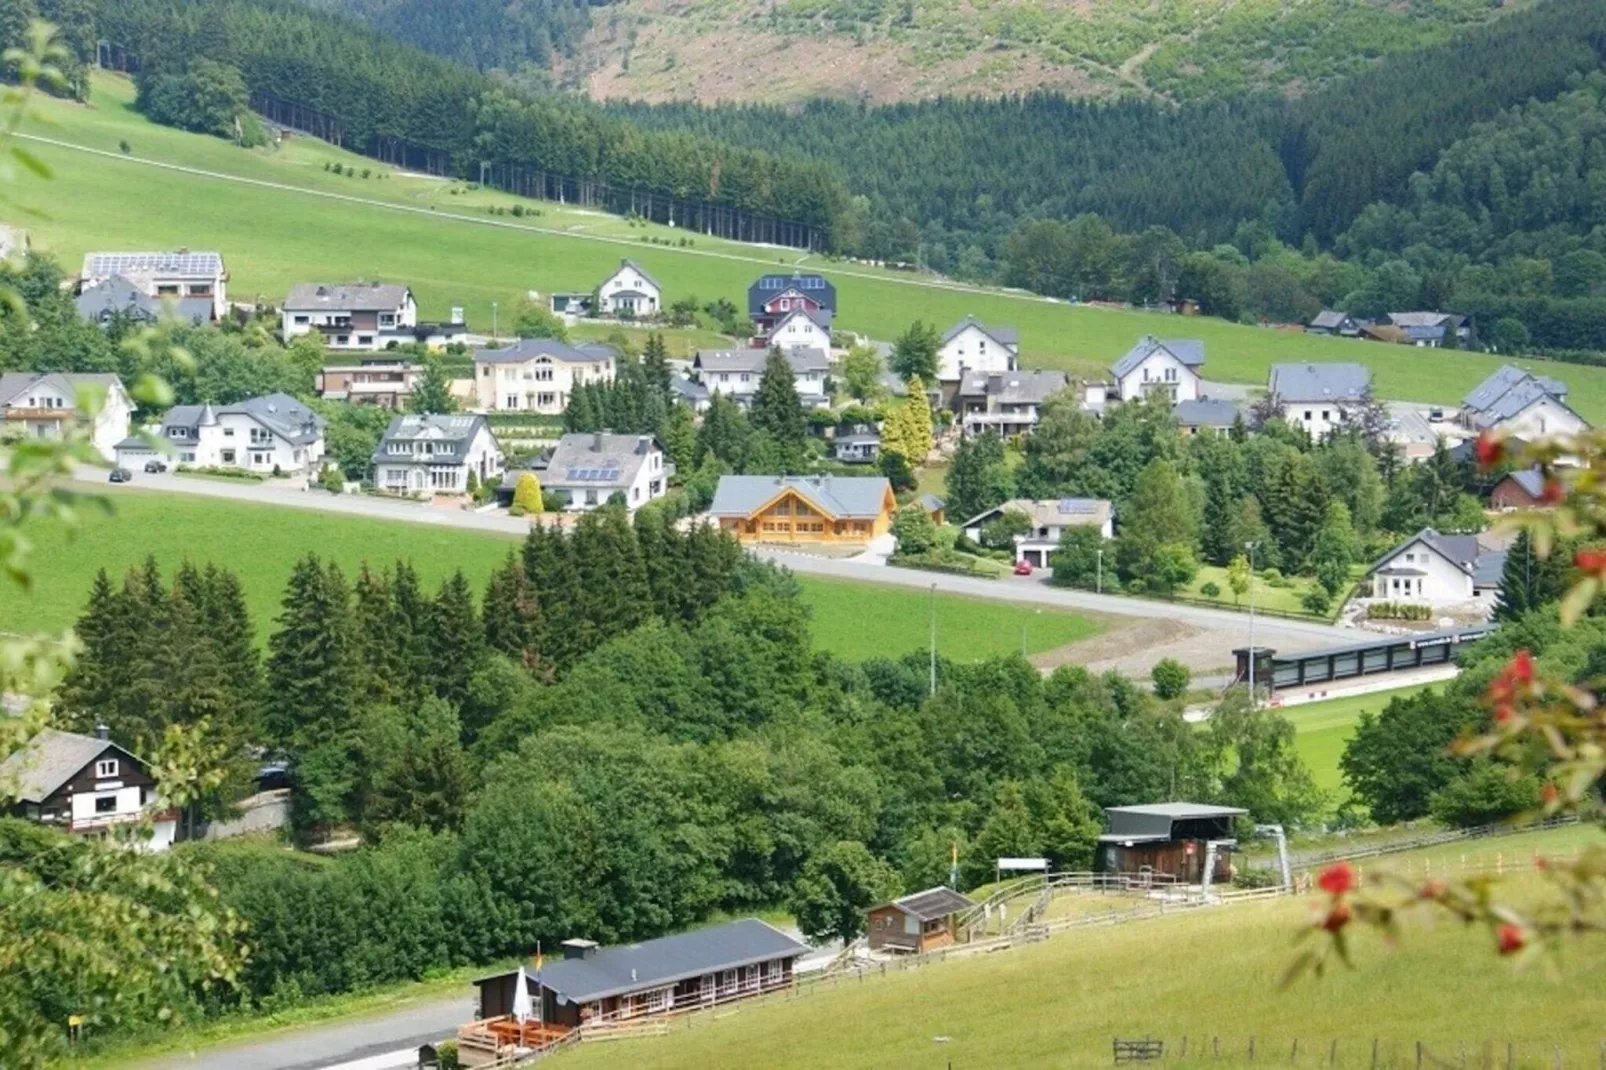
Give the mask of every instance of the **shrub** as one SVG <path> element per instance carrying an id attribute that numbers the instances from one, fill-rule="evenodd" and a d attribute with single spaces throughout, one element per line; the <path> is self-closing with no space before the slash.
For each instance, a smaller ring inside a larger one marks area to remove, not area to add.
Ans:
<path id="1" fill-rule="evenodd" d="M 532 472 L 526 472 L 519 477 L 515 484 L 513 503 L 514 516 L 543 512 L 544 508 L 544 495 L 537 476 Z"/>
<path id="2" fill-rule="evenodd" d="M 1200 592 L 1205 598 L 1214 599 L 1219 598 L 1221 591 L 1220 587 L 1213 581 L 1209 581 L 1201 586 Z"/>
<path id="3" fill-rule="evenodd" d="M 893 533 L 897 541 L 898 551 L 903 554 L 920 555 L 932 549 L 936 539 L 936 527 L 929 514 L 917 503 L 912 503 L 899 509 L 893 521 Z"/>
<path id="4" fill-rule="evenodd" d="M 1301 604 L 1307 612 L 1318 615 L 1325 615 L 1330 611 L 1332 598 L 1324 588 L 1317 586 L 1306 592 L 1301 599 Z"/>
<path id="5" fill-rule="evenodd" d="M 568 501 L 567 497 L 561 493 L 543 489 L 541 493 L 542 511 L 547 512 L 562 512 L 567 507 Z"/>
<path id="6" fill-rule="evenodd" d="M 1372 603 L 1367 608 L 1367 619 L 1386 620 L 1424 621 L 1432 618 L 1432 608 L 1426 605 L 1385 601 Z"/>
<path id="7" fill-rule="evenodd" d="M 1251 868 L 1246 866 L 1241 869 L 1234 869 L 1232 882 L 1236 887 L 1244 889 L 1253 889 L 1266 888 L 1280 885 L 1282 881 L 1281 873 L 1278 869 L 1271 867 Z"/>
<path id="8" fill-rule="evenodd" d="M 342 472 L 338 467 L 330 465 L 323 468 L 319 474 L 317 482 L 320 487 L 337 495 L 343 491 L 344 479 Z"/>
<path id="9" fill-rule="evenodd" d="M 131 154 L 132 148 L 130 142 L 126 140 L 119 140 L 119 148 L 120 152 L 126 155 Z"/>
<path id="10" fill-rule="evenodd" d="M 1157 662 L 1150 671 L 1156 697 L 1163 699 L 1174 699 L 1185 693 L 1191 680 L 1191 671 L 1179 661 L 1168 657 Z"/>

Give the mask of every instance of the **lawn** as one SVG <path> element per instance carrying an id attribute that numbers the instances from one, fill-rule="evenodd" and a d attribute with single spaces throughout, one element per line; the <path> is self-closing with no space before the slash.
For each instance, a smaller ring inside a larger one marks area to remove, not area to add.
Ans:
<path id="1" fill-rule="evenodd" d="M 666 1036 L 622 1045 L 584 1045 L 558 1060 L 563 1067 L 699 1068 L 712 1066 L 857 1067 L 1108 1066 L 1112 1036 L 1162 1038 L 1173 1056 L 1187 1035 L 1190 1058 L 1219 1037 L 1220 1055 L 1211 1064 L 1243 1065 L 1252 1036 L 1261 1062 L 1289 1063 L 1295 1039 L 1301 1043 L 1299 1065 L 1325 1064 L 1336 1040 L 1339 1066 L 1414 1066 L 1416 1041 L 1457 1066 L 1462 1043 L 1476 1060 L 1487 1041 L 1503 1055 L 1510 1042 L 1522 1067 L 1595 1065 L 1600 1056 L 1599 989 L 1606 980 L 1606 945 L 1586 940 L 1560 964 L 1560 984 L 1540 968 L 1518 973 L 1496 956 L 1488 932 L 1443 924 L 1431 930 L 1408 921 L 1400 948 L 1390 953 L 1372 934 L 1357 934 L 1351 945 L 1357 969 L 1342 968 L 1280 992 L 1277 979 L 1292 956 L 1291 937 L 1311 917 L 1311 899 L 1242 905 L 1105 929 L 1079 931 L 1001 953 L 847 982 L 800 999 L 751 1006 L 715 1022 L 701 1019 Z M 1497 841 L 1510 860 L 1536 849 L 1571 849 L 1547 833 Z M 1530 868 L 1515 865 L 1509 893 L 1520 902 L 1537 885 Z M 1379 1063 L 1371 1063 L 1372 1039 L 1379 1041 Z"/>
<path id="2" fill-rule="evenodd" d="M 1259 384 L 1275 360 L 1360 361 L 1374 368 L 1381 397 L 1452 403 L 1503 361 L 1493 356 L 1399 348 L 1197 318 L 1182 322 L 1166 314 L 1081 307 L 1024 294 L 962 287 L 938 280 L 857 265 L 842 265 L 794 251 L 736 244 L 602 214 L 520 199 L 446 180 L 401 175 L 307 137 L 293 137 L 275 150 L 242 150 L 222 140 L 153 126 L 131 111 L 132 86 L 117 76 L 100 74 L 89 106 L 42 100 L 27 132 L 110 153 L 102 156 L 38 143 L 28 146 L 57 172 L 49 185 L 30 178 L 18 185 L 18 201 L 43 215 L 23 220 L 38 246 L 55 252 L 71 267 L 91 248 L 178 247 L 221 249 L 229 262 L 233 299 L 278 302 L 293 282 L 363 278 L 407 281 L 427 318 L 444 316 L 452 305 L 464 306 L 475 329 L 489 327 L 492 301 L 510 311 L 527 292 L 590 288 L 625 256 L 635 257 L 666 286 L 666 297 L 726 298 L 739 304 L 754 274 L 780 264 L 822 271 L 838 283 L 841 327 L 882 339 L 892 339 L 917 317 L 944 327 L 968 314 L 1021 330 L 1024 365 L 1100 375 L 1143 334 L 1197 337 L 1207 344 L 1209 378 Z M 1587 418 L 1606 420 L 1606 369 L 1570 365 L 1557 370 L 1572 386 L 1570 400 Z M 157 167 L 143 161 L 208 170 L 290 188 L 253 185 Z M 337 176 L 323 166 L 335 163 L 372 171 L 370 178 Z M 514 205 L 534 208 L 538 215 L 487 214 Z M 343 195 L 386 202 L 409 211 L 337 198 Z"/>
<path id="3" fill-rule="evenodd" d="M 168 574 L 187 558 L 201 565 L 215 561 L 239 574 L 261 639 L 265 641 L 294 561 L 310 550 L 337 562 L 351 575 L 365 561 L 377 569 L 404 558 L 411 561 L 428 589 L 460 567 L 476 589 L 482 589 L 490 572 L 517 542 L 492 534 L 440 529 L 433 526 L 160 493 L 122 493 L 114 497 L 115 516 L 87 510 L 80 527 L 71 533 L 50 522 L 30 526 L 35 543 L 34 590 L 0 598 L 0 631 L 39 631 L 65 628 L 74 622 L 86 599 L 96 570 L 104 567 L 115 579 L 151 554 Z M 928 596 L 896 587 L 802 578 L 803 600 L 812 607 L 816 647 L 857 659 L 927 648 L 929 616 Z M 937 598 L 939 651 L 948 658 L 971 660 L 1019 649 L 1023 623 L 1030 652 L 1051 649 L 1095 633 L 1097 625 L 1087 617 L 946 595 Z"/>
<path id="4" fill-rule="evenodd" d="M 1413 695 L 1423 690 L 1436 688 L 1441 685 L 1429 684 L 1402 688 L 1289 706 L 1278 711 L 1297 729 L 1296 746 L 1301 757 L 1310 769 L 1319 787 L 1338 796 L 1345 794 L 1338 762 L 1361 714 L 1368 711 L 1378 714 L 1393 698 Z"/>

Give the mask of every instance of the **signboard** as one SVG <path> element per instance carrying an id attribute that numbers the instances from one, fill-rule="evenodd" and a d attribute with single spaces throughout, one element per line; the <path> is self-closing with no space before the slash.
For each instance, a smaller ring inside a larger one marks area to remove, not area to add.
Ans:
<path id="1" fill-rule="evenodd" d="M 1005 870 L 1026 871 L 1030 870 L 1047 871 L 1049 861 L 1045 858 L 998 858 L 996 867 L 1001 871 Z"/>

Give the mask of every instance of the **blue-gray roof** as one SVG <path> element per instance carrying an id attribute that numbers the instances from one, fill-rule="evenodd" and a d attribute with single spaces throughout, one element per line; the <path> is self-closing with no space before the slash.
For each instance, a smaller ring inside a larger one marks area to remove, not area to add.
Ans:
<path id="1" fill-rule="evenodd" d="M 933 494 L 929 493 L 920 494 L 916 501 L 928 512 L 936 512 L 945 509 L 945 501 Z"/>
<path id="2" fill-rule="evenodd" d="M 1139 366 L 1146 359 L 1157 351 L 1164 350 L 1184 365 L 1196 369 L 1205 363 L 1205 350 L 1203 341 L 1192 339 L 1178 339 L 1160 340 L 1150 335 L 1139 340 L 1137 344 L 1112 366 L 1112 372 L 1118 378 L 1126 375 Z"/>
<path id="3" fill-rule="evenodd" d="M 478 363 L 521 363 L 541 357 L 568 362 L 592 362 L 605 359 L 615 359 L 618 354 L 612 347 L 601 343 L 585 343 L 575 346 L 553 339 L 521 339 L 508 346 L 498 349 L 484 349 L 475 353 L 474 360 Z"/>
<path id="4" fill-rule="evenodd" d="M 150 295 L 141 287 L 124 276 L 117 275 L 101 279 L 84 288 L 75 299 L 75 307 L 80 317 L 86 321 L 104 323 L 113 315 L 122 314 L 147 322 L 154 322 L 170 311 L 178 319 L 197 325 L 209 322 L 213 312 L 212 297 L 160 297 Z"/>
<path id="5" fill-rule="evenodd" d="M 1531 468 L 1512 472 L 1507 475 L 1514 481 L 1531 497 L 1538 498 L 1543 493 L 1544 485 L 1544 475 L 1538 468 Z"/>
<path id="6" fill-rule="evenodd" d="M 651 434 L 615 434 L 604 432 L 581 432 L 563 435 L 549 457 L 543 480 L 544 488 L 570 487 L 605 489 L 627 489 L 634 483 L 646 459 L 654 453 L 662 453 L 662 447 Z"/>
<path id="7" fill-rule="evenodd" d="M 1371 381 L 1371 371 L 1364 366 L 1356 363 L 1287 363 L 1272 365 L 1268 388 L 1270 393 L 1287 402 L 1360 401 L 1368 395 Z"/>
<path id="8" fill-rule="evenodd" d="M 541 986 L 555 993 L 561 1003 L 582 1004 L 617 995 L 657 988 L 707 974 L 766 962 L 800 957 L 808 951 L 805 945 L 760 920 L 749 918 L 633 944 L 596 949 L 585 957 L 545 962 L 538 975 Z M 520 967 L 532 983 L 538 976 L 532 968 Z"/>
<path id="9" fill-rule="evenodd" d="M 1516 416 L 1531 405 L 1548 397 L 1566 407 L 1567 384 L 1554 378 L 1537 376 L 1511 365 L 1503 365 L 1464 397 L 1463 406 L 1471 415 L 1473 425 L 1481 430 Z"/>
<path id="10" fill-rule="evenodd" d="M 819 274 L 795 274 L 766 274 L 751 285 L 748 292 L 750 317 L 762 313 L 764 305 L 772 298 L 790 289 L 794 289 L 817 302 L 825 309 L 834 312 L 837 306 L 835 286 Z"/>
<path id="11" fill-rule="evenodd" d="M 316 441 L 326 427 L 326 421 L 293 396 L 279 392 L 219 407 L 206 404 L 172 406 L 162 420 L 162 432 L 165 437 L 169 429 L 179 427 L 194 428 L 203 423 L 214 423 L 219 416 L 244 414 L 251 416 L 258 424 L 294 445 L 306 445 Z"/>
<path id="12" fill-rule="evenodd" d="M 1212 399 L 1201 398 L 1179 402 L 1173 407 L 1173 413 L 1181 427 L 1225 427 L 1233 424 L 1238 414 L 1237 402 L 1227 399 Z"/>
<path id="13" fill-rule="evenodd" d="M 490 428 L 486 417 L 478 414 L 402 414 L 393 417 L 377 447 L 372 461 L 392 465 L 409 464 L 419 459 L 423 463 L 461 463 L 468 446 L 482 427 Z M 435 454 L 418 459 L 412 454 L 390 454 L 387 449 L 393 442 L 410 442 L 425 439 L 441 444 L 452 444 L 451 451 L 442 451 L 437 446 Z"/>
<path id="14" fill-rule="evenodd" d="M 713 516 L 748 517 L 788 487 L 826 515 L 838 518 L 866 518 L 881 515 L 886 496 L 890 493 L 890 483 L 883 477 L 855 476 L 815 476 L 726 475 L 720 478 L 709 513 Z"/>
<path id="15" fill-rule="evenodd" d="M 1507 556 L 1507 551 L 1485 551 L 1476 560 L 1473 573 L 1474 585 L 1482 587 L 1492 586 L 1497 587 L 1501 584 Z"/>
<path id="16" fill-rule="evenodd" d="M 973 326 L 993 340 L 1006 347 L 1018 346 L 1019 339 L 1018 328 L 1007 326 L 990 327 L 978 320 L 973 316 L 967 315 L 964 319 L 958 322 L 943 335 L 941 340 L 944 345 L 955 338 L 968 327 Z"/>
<path id="17" fill-rule="evenodd" d="M 1369 572 L 1374 571 L 1413 545 L 1419 544 L 1427 546 L 1466 574 L 1474 576 L 1475 582 L 1482 582 L 1481 577 L 1492 568 L 1494 579 L 1497 583 L 1504 560 L 1504 553 L 1486 550 L 1480 545 L 1475 535 L 1444 535 L 1429 526 L 1392 548 L 1371 565 Z M 1486 564 L 1486 559 L 1499 558 L 1500 565 L 1491 566 Z"/>

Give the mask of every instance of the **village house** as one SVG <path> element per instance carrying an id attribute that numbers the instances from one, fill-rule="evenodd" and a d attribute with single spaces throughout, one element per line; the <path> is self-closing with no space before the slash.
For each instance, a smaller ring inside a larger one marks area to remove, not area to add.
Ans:
<path id="1" fill-rule="evenodd" d="M 767 348 L 778 347 L 786 351 L 801 349 L 814 349 L 829 354 L 832 345 L 831 332 L 832 314 L 822 311 L 811 311 L 799 310 L 787 314 L 779 320 L 766 336 L 754 339 L 754 344 Z"/>
<path id="2" fill-rule="evenodd" d="M 612 347 L 597 342 L 574 346 L 552 339 L 522 339 L 504 348 L 478 350 L 474 356 L 474 377 L 477 408 L 489 412 L 530 412 L 556 415 L 564 411 L 574 390 L 583 384 L 610 381 L 615 377 L 618 354 Z"/>
<path id="3" fill-rule="evenodd" d="M 878 462 L 880 456 L 881 438 L 875 426 L 868 424 L 858 424 L 846 432 L 839 432 L 831 441 L 833 459 L 841 463 L 856 464 L 866 464 Z"/>
<path id="4" fill-rule="evenodd" d="M 152 324 L 169 317 L 192 326 L 199 326 L 210 322 L 214 313 L 214 302 L 211 296 L 156 296 L 148 293 L 139 285 L 124 276 L 118 275 L 100 280 L 83 288 L 74 299 L 76 311 L 81 319 L 105 329 L 120 319 L 139 324 Z"/>
<path id="5" fill-rule="evenodd" d="M 922 493 L 914 500 L 939 527 L 946 522 L 946 504 L 944 500 L 931 493 Z"/>
<path id="6" fill-rule="evenodd" d="M 549 457 L 541 480 L 542 490 L 564 497 L 566 511 L 587 511 L 607 504 L 616 493 L 622 497 L 627 508 L 632 511 L 665 495 L 675 466 L 668 463 L 661 443 L 651 434 L 615 434 L 599 431 L 563 435 Z"/>
<path id="7" fill-rule="evenodd" d="M 1049 397 L 1068 387 L 1068 375 L 1059 371 L 1014 371 L 1003 373 L 966 372 L 959 383 L 953 399 L 954 411 L 964 434 L 971 435 L 990 430 L 1006 437 L 1031 433 L 1039 422 L 1043 405 Z"/>
<path id="8" fill-rule="evenodd" d="M 990 522 L 1012 512 L 1022 514 L 1031 526 L 1026 532 L 1014 536 L 1016 563 L 1025 562 L 1036 568 L 1049 568 L 1051 555 L 1057 551 L 1064 532 L 1070 528 L 1095 527 L 1106 541 L 1113 537 L 1113 504 L 1105 499 L 1064 498 L 1042 500 L 1012 499 L 967 520 L 961 526 L 967 538 L 980 543 L 983 528 Z"/>
<path id="9" fill-rule="evenodd" d="M 1404 601 L 1439 608 L 1480 604 L 1491 609 L 1499 592 L 1506 555 L 1504 551 L 1485 548 L 1476 535 L 1444 535 L 1431 528 L 1424 528 L 1383 555 L 1369 567 L 1370 598 L 1395 602 Z"/>
<path id="10" fill-rule="evenodd" d="M 719 393 L 745 407 L 756 393 L 771 352 L 770 348 L 744 348 L 725 350 L 698 350 L 692 362 L 692 374 L 710 394 Z M 823 348 L 806 347 L 783 347 L 783 354 L 791 366 L 796 391 L 803 408 L 820 408 L 830 404 L 826 389 L 826 379 L 830 370 L 829 352 Z"/>
<path id="11" fill-rule="evenodd" d="M 953 944 L 957 937 L 957 917 L 976 905 L 967 897 L 943 885 L 901 897 L 867 911 L 867 945 L 870 950 L 922 954 Z"/>
<path id="12" fill-rule="evenodd" d="M 347 401 L 354 404 L 368 404 L 395 410 L 406 408 L 424 371 L 424 364 L 406 361 L 374 359 L 355 364 L 327 365 L 317 373 L 315 388 L 320 397 L 333 401 Z"/>
<path id="13" fill-rule="evenodd" d="M 287 345 L 298 336 L 314 332 L 321 334 L 326 346 L 333 350 L 377 351 L 391 345 L 425 340 L 435 329 L 427 324 L 421 333 L 416 300 L 408 286 L 373 282 L 351 283 L 308 283 L 293 286 L 283 303 L 281 311 L 281 336 Z M 459 334 L 463 332 L 460 311 L 453 317 Z"/>
<path id="14" fill-rule="evenodd" d="M 867 543 L 888 533 L 897 505 L 889 481 L 883 477 L 727 475 L 720 478 L 709 513 L 722 529 L 744 543 Z"/>
<path id="15" fill-rule="evenodd" d="M 1306 327 L 1306 333 L 1331 335 L 1352 338 L 1359 336 L 1361 325 L 1355 318 L 1344 312 L 1323 309 Z"/>
<path id="16" fill-rule="evenodd" d="M 78 407 L 78 390 L 82 387 L 101 395 L 100 406 L 89 429 L 89 437 L 96 450 L 107 460 L 115 460 L 117 444 L 128 436 L 134 404 L 117 375 L 108 373 L 0 372 L 0 438 L 62 439 L 67 423 L 81 423 L 84 418 Z"/>
<path id="17" fill-rule="evenodd" d="M 200 298 L 210 301 L 209 321 L 220 321 L 228 312 L 226 289 L 228 277 L 221 255 L 210 251 L 194 252 L 183 249 L 171 252 L 91 252 L 85 255 L 77 288 L 80 294 L 110 279 L 121 277 L 149 298 L 174 300 Z"/>
<path id="18" fill-rule="evenodd" d="M 699 415 L 706 412 L 711 402 L 711 393 L 705 385 L 697 380 L 675 371 L 671 376 L 670 389 L 675 399 L 689 406 L 693 412 Z"/>
<path id="19" fill-rule="evenodd" d="M 1181 433 L 1186 436 L 1195 436 L 1204 430 L 1225 434 L 1233 428 L 1239 417 L 1238 405 L 1234 400 L 1199 398 L 1177 403 L 1172 409 Z"/>
<path id="20" fill-rule="evenodd" d="M 1489 508 L 1501 511 L 1510 511 L 1520 509 L 1548 508 L 1551 503 L 1546 502 L 1543 496 L 1545 479 L 1543 473 L 1537 468 L 1509 472 L 1489 490 Z"/>
<path id="21" fill-rule="evenodd" d="M 822 315 L 824 328 L 828 331 L 837 311 L 837 297 L 834 285 L 819 274 L 766 274 L 754 282 L 748 289 L 748 312 L 754 336 L 763 339 L 771 338 L 776 326 L 792 312 L 801 311 Z"/>
<path id="22" fill-rule="evenodd" d="M 662 289 L 659 283 L 636 262 L 629 259 L 621 259 L 619 268 L 599 284 L 596 292 L 600 315 L 627 318 L 644 318 L 654 316 L 662 311 Z"/>
<path id="23" fill-rule="evenodd" d="M 1422 347 L 1438 347 L 1444 345 L 1446 337 L 1453 330 L 1460 348 L 1470 344 L 1472 332 L 1468 318 L 1461 315 L 1436 312 L 1414 311 L 1385 314 L 1380 322 L 1396 328 L 1403 332 L 1407 343 Z"/>
<path id="24" fill-rule="evenodd" d="M 946 385 L 957 384 L 966 372 L 999 373 L 1015 371 L 1018 367 L 1019 349 L 1019 333 L 1016 328 L 999 326 L 989 327 L 970 315 L 943 334 L 938 354 L 938 382 Z"/>
<path id="25" fill-rule="evenodd" d="M 1567 404 L 1568 387 L 1564 381 L 1536 375 L 1510 365 L 1504 365 L 1466 395 L 1462 403 L 1460 420 L 1469 430 L 1477 432 L 1489 430 L 1505 438 L 1518 438 L 1529 441 L 1549 436 L 1563 436 L 1576 434 L 1589 428 L 1588 422 Z"/>
<path id="26" fill-rule="evenodd" d="M 1124 401 L 1139 399 L 1154 393 L 1163 393 L 1173 402 L 1189 401 L 1202 396 L 1201 370 L 1205 363 L 1205 349 L 1203 341 L 1187 339 L 1160 340 L 1146 335 L 1130 350 L 1111 366 L 1115 396 Z"/>
<path id="27" fill-rule="evenodd" d="M 174 461 L 180 466 L 233 468 L 261 473 L 294 474 L 315 472 L 323 466 L 325 420 L 291 395 L 276 393 L 221 406 L 205 404 L 173 406 L 164 416 L 159 434 L 172 452 L 164 452 L 139 437 L 126 438 L 115 447 L 118 466 L 133 468 L 155 459 Z"/>
<path id="28" fill-rule="evenodd" d="M 1278 363 L 1271 367 L 1267 391 L 1283 404 L 1283 419 L 1290 425 L 1302 428 L 1317 442 L 1344 425 L 1357 409 L 1371 399 L 1371 371 L 1363 365 L 1355 363 Z"/>
<path id="29" fill-rule="evenodd" d="M 468 491 L 470 473 L 481 486 L 500 477 L 504 464 L 503 452 L 485 416 L 476 414 L 407 414 L 394 417 L 385 431 L 372 458 L 374 486 L 385 492 L 408 494 L 462 494 Z"/>
<path id="30" fill-rule="evenodd" d="M 564 940 L 561 957 L 478 979 L 478 1020 L 459 1030 L 459 1057 L 466 1067 L 480 1066 L 512 1056 L 517 1048 L 533 1048 L 576 1029 L 715 1006 L 792 986 L 797 961 L 808 952 L 807 946 L 760 920 L 747 918 L 626 945 L 603 947 L 588 939 Z"/>
<path id="31" fill-rule="evenodd" d="M 1105 808 L 1109 823 L 1109 833 L 1100 836 L 1095 868 L 1101 872 L 1134 874 L 1150 872 L 1190 884 L 1226 882 L 1231 879 L 1230 855 L 1237 843 L 1234 828 L 1237 819 L 1248 815 L 1245 809 L 1180 802 Z"/>
<path id="32" fill-rule="evenodd" d="M 6 785 L 10 802 L 5 811 L 11 816 L 73 833 L 105 838 L 120 826 L 128 826 L 148 816 L 153 820 L 152 838 L 139 844 L 144 850 L 164 851 L 174 842 L 178 825 L 177 811 L 163 808 L 156 795 L 156 784 L 144 762 L 122 746 L 110 741 L 107 729 L 102 725 L 93 737 L 45 727 L 0 764 L 0 782 Z"/>

